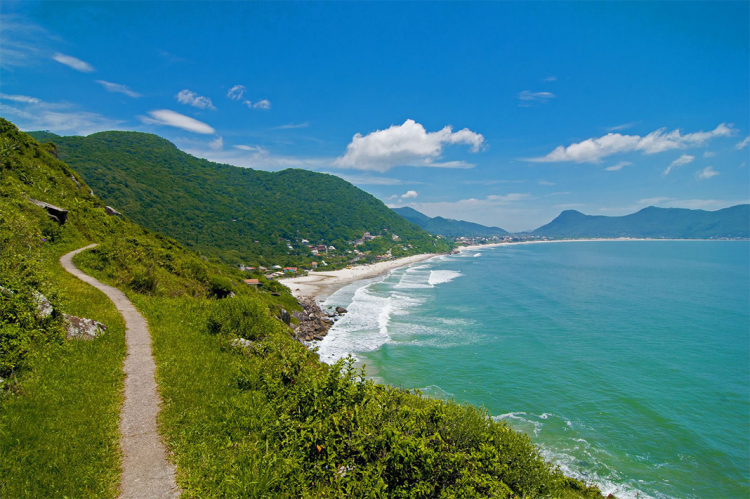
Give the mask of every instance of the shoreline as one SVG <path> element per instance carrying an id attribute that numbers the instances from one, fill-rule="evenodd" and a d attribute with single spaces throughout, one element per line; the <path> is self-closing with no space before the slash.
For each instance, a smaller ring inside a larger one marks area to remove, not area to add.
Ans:
<path id="1" fill-rule="evenodd" d="M 344 269 L 329 271 L 312 271 L 305 276 L 288 278 L 278 281 L 289 288 L 293 296 L 298 300 L 306 298 L 321 302 L 340 289 L 357 281 L 381 276 L 394 269 L 431 259 L 442 254 L 432 253 L 416 255 L 364 265 L 355 266 L 349 269 Z M 476 251 L 485 248 L 520 245 L 558 243 L 653 241 L 736 241 L 728 239 L 674 239 L 652 238 L 630 238 L 625 237 L 621 238 L 532 240 L 528 241 L 503 242 L 457 247 L 457 252 Z"/>
<path id="2" fill-rule="evenodd" d="M 312 271 L 305 276 L 295 277 L 279 280 L 279 282 L 289 288 L 293 296 L 299 300 L 306 298 L 322 301 L 338 290 L 348 285 L 361 280 L 377 277 L 395 269 L 430 259 L 440 255 L 436 253 L 430 253 L 410 256 L 366 265 L 353 266 L 352 268 L 329 271 Z"/>
<path id="3" fill-rule="evenodd" d="M 634 241 L 632 242 L 649 241 L 680 242 L 680 241 L 695 242 L 701 241 L 714 242 L 749 241 L 746 239 L 686 239 L 682 238 L 678 239 L 660 238 L 635 238 L 623 237 L 621 238 L 600 238 L 568 239 L 538 240 L 506 242 L 492 243 L 481 245 L 462 246 L 457 248 L 458 252 L 469 250 L 477 250 L 485 248 L 514 245 L 557 243 L 588 242 L 625 242 Z"/>

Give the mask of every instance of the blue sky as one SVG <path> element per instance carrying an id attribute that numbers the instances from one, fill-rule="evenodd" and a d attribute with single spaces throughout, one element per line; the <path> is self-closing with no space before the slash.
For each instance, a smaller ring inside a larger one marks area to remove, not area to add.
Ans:
<path id="1" fill-rule="evenodd" d="M 240 166 L 274 170 L 298 166 L 341 176 L 393 206 L 407 205 L 427 213 L 519 230 L 542 226 L 566 208 L 590 214 L 621 215 L 650 205 L 716 209 L 750 200 L 750 2 L 472 3 L 362 3 L 140 2 L 44 3 L 4 1 L 0 6 L 0 114 L 27 130 L 45 129 L 68 136 L 113 129 L 155 132 L 193 155 Z"/>

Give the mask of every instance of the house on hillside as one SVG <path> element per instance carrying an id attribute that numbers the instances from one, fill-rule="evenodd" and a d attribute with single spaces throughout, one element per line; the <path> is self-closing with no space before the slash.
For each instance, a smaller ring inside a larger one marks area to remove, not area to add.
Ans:
<path id="1" fill-rule="evenodd" d="M 257 279 L 245 279 L 245 283 L 248 285 L 251 285 L 258 286 L 261 284 L 259 280 Z"/>
<path id="2" fill-rule="evenodd" d="M 312 269 L 317 269 L 318 265 L 318 263 L 316 262 L 311 262 L 311 265 Z"/>
<path id="3" fill-rule="evenodd" d="M 296 274 L 297 272 L 297 267 L 285 267 L 284 269 L 283 267 L 283 272 L 286 274 Z"/>

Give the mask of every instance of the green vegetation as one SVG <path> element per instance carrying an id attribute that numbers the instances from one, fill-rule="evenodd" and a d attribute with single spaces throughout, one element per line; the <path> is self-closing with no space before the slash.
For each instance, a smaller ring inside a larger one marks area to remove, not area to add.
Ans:
<path id="1" fill-rule="evenodd" d="M 508 232 L 498 227 L 490 227 L 475 223 L 437 217 L 432 218 L 425 215 L 418 211 L 408 207 L 393 208 L 393 211 L 409 221 L 421 227 L 429 233 L 451 238 L 460 237 L 474 238 L 477 237 L 487 237 L 508 235 Z"/>
<path id="2" fill-rule="evenodd" d="M 232 264 L 264 265 L 302 265 L 321 260 L 313 257 L 307 244 L 323 244 L 337 248 L 324 257 L 328 264 L 341 267 L 354 257 L 352 243 L 366 232 L 383 236 L 374 256 L 391 249 L 394 257 L 427 252 L 443 252 L 450 249 L 448 242 L 437 240 L 416 226 L 396 215 L 379 200 L 336 176 L 294 169 L 274 173 L 213 163 L 184 153 L 167 140 L 151 134 L 113 131 L 93 134 L 86 137 L 60 137 L 44 132 L 32 132 L 40 140 L 53 141 L 61 158 L 77 170 L 101 198 L 144 227 L 173 237 L 190 248 Z M 393 234 L 399 236 L 398 242 L 392 239 Z"/>
<path id="3" fill-rule="evenodd" d="M 750 205 L 745 204 L 711 212 L 702 210 L 648 207 L 630 215 L 615 217 L 586 215 L 574 210 L 565 210 L 550 223 L 532 232 L 533 235 L 562 238 L 615 238 L 622 237 L 645 238 L 700 239 L 719 238 L 750 238 Z"/>
<path id="4" fill-rule="evenodd" d="M 69 168 L 8 122 L 0 119 L 0 139 L 13 149 L 3 160 L 0 202 L 3 255 L 14 255 L 9 274 L 0 275 L 0 284 L 22 303 L 3 307 L 3 335 L 8 328 L 13 353 L 11 381 L 3 383 L 0 402 L 0 497 L 106 497 L 116 495 L 119 467 L 117 416 L 121 402 L 124 327 L 112 304 L 100 293 L 64 273 L 57 263 L 58 256 L 92 241 L 101 245 L 76 257 L 76 265 L 97 278 L 124 290 L 149 321 L 157 367 L 157 378 L 163 402 L 160 426 L 177 467 L 179 482 L 187 497 L 322 497 L 599 497 L 599 491 L 563 475 L 544 461 L 529 439 L 476 409 L 372 383 L 345 361 L 329 367 L 290 335 L 290 331 L 277 317 L 280 307 L 295 307 L 290 295 L 275 282 L 264 281 L 259 289 L 242 283 L 243 273 L 193 254 L 169 238 L 152 234 L 120 218 L 106 216 L 101 203 Z M 63 341 L 57 318 L 45 323 L 30 318 L 33 289 L 48 292 L 55 309 L 98 319 L 110 328 L 103 337 L 87 342 Z M 66 225 L 50 224 L 44 211 L 25 201 L 24 194 L 71 210 Z M 29 231 L 21 231 L 9 221 L 20 219 Z M 237 337 L 253 342 L 237 346 Z"/>
<path id="5" fill-rule="evenodd" d="M 106 216 L 101 200 L 89 194 L 89 187 L 69 167 L 48 153 L 53 149 L 38 144 L 7 121 L 0 120 L 0 304 L 0 497 L 112 497 L 118 494 L 120 459 L 118 426 L 123 378 L 122 368 L 125 352 L 123 319 L 109 299 L 100 292 L 67 274 L 58 263 L 59 256 L 92 242 L 99 242 L 101 247 L 80 257 L 106 274 L 109 283 L 150 296 L 209 296 L 216 278 L 228 280 L 236 295 L 253 294 L 257 302 L 276 313 L 283 306 L 292 311 L 297 304 L 280 284 L 263 279 L 259 290 L 243 285 L 244 272 L 206 261 L 165 237 L 152 234 L 120 218 Z M 100 321 L 109 328 L 102 337 L 92 341 L 64 341 L 63 312 Z M 48 217 L 43 209 L 28 202 L 26 197 L 42 200 L 69 210 L 68 221 L 62 226 Z M 37 293 L 43 294 L 52 304 L 54 313 L 46 317 L 37 312 Z"/>
<path id="6" fill-rule="evenodd" d="M 367 381 L 346 362 L 330 367 L 318 362 L 315 355 L 290 338 L 278 321 L 257 315 L 257 309 L 235 301 L 139 296 L 131 292 L 131 297 L 150 322 L 164 405 L 161 419 L 168 445 L 175 455 L 180 483 L 188 497 L 601 497 L 598 491 L 566 478 L 546 465 L 528 438 L 473 407 L 435 400 Z M 251 348 L 233 347 L 230 342 L 237 336 L 256 340 Z"/>

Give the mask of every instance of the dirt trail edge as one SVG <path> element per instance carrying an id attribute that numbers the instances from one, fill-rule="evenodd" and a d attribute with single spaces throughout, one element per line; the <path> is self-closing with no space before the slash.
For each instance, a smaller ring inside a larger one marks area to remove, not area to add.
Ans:
<path id="1" fill-rule="evenodd" d="M 150 335 L 147 322 L 122 291 L 102 283 L 79 270 L 72 262 L 74 255 L 97 246 L 93 244 L 69 253 L 61 257 L 60 261 L 64 269 L 79 279 L 102 291 L 111 299 L 126 321 L 126 333 L 127 353 L 124 363 L 125 383 L 125 395 L 120 421 L 121 445 L 123 453 L 121 487 L 121 499 L 175 498 L 181 494 L 176 484 L 174 466 L 166 459 L 166 450 L 157 431 L 157 415 L 159 411 L 160 401 L 155 380 L 155 363 L 152 355 Z"/>

